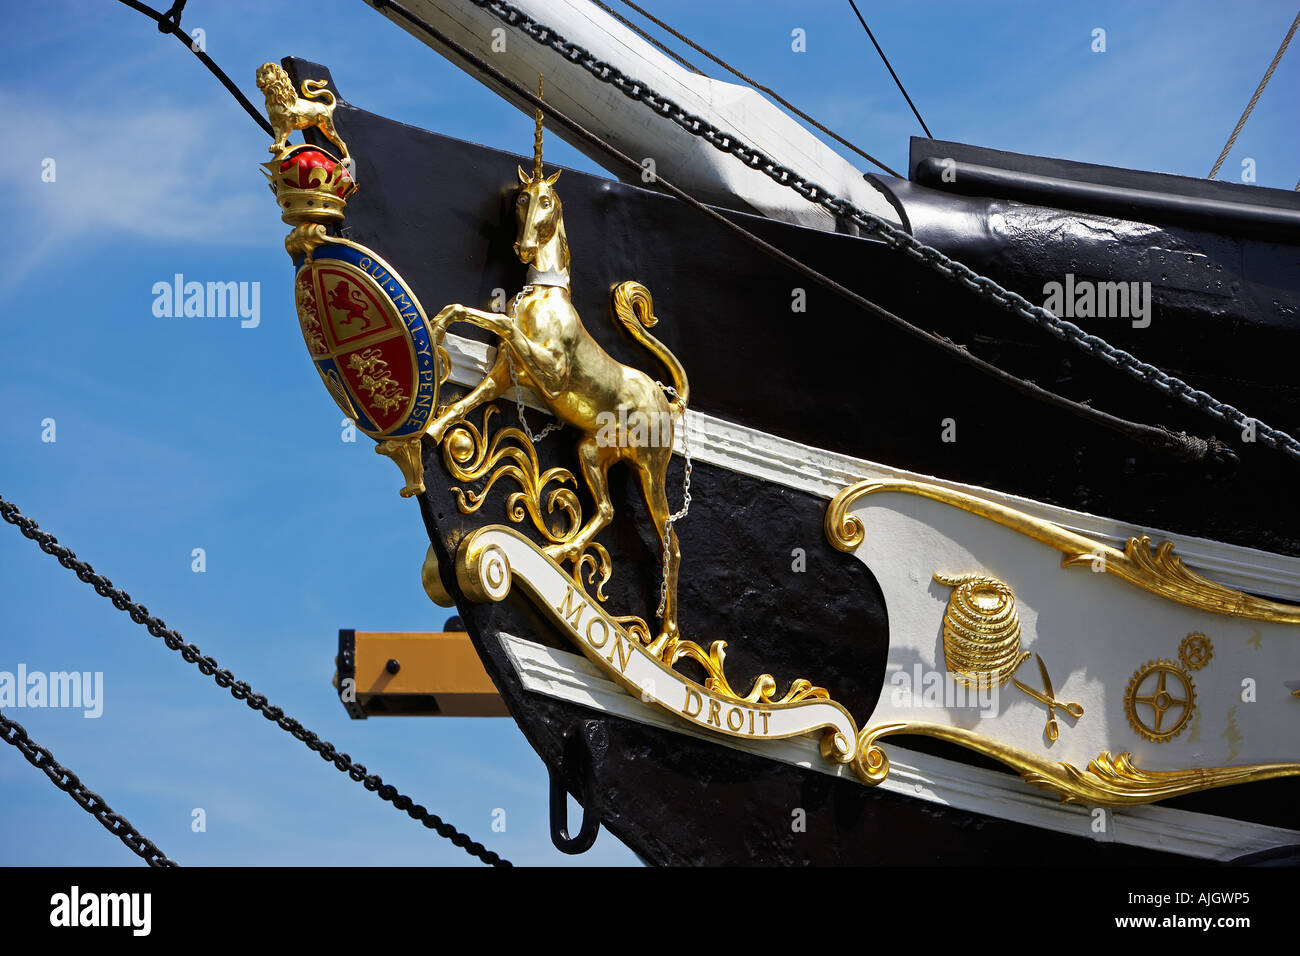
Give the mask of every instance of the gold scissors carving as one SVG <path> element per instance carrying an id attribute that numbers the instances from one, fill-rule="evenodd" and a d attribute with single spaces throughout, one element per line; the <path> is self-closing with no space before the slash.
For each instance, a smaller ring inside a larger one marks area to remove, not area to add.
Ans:
<path id="1" fill-rule="evenodd" d="M 1055 698 L 1052 682 L 1041 656 L 1036 653 L 1034 655 L 1039 667 L 1045 691 L 1040 692 L 1013 678 L 1013 683 L 1025 693 L 1047 706 L 1048 710 L 1048 718 L 1045 729 L 1048 740 L 1054 743 L 1059 737 L 1059 725 L 1054 712 L 1058 707 L 1077 720 L 1084 715 L 1084 708 L 1076 702 L 1061 702 Z"/>

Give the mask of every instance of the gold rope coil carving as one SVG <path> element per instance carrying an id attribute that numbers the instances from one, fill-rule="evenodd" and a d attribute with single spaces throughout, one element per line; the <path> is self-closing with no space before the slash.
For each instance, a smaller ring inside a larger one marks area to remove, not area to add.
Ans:
<path id="1" fill-rule="evenodd" d="M 955 678 L 968 686 L 987 688 L 1006 684 L 1027 655 L 1020 651 L 1021 627 L 1013 593 L 1005 583 L 994 577 L 972 574 L 951 577 L 935 572 L 934 579 L 939 583 L 953 588 L 943 622 L 943 638 L 946 667 Z"/>

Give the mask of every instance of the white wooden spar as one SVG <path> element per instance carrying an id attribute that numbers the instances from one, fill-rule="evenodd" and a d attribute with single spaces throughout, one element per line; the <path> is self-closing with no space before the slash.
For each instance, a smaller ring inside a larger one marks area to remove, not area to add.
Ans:
<path id="1" fill-rule="evenodd" d="M 545 75 L 545 95 L 556 107 L 633 158 L 654 160 L 656 173 L 705 202 L 746 211 L 756 211 L 771 218 L 828 231 L 836 229 L 833 215 L 718 149 L 588 74 L 585 70 L 466 0 L 403 0 L 409 10 L 489 62 L 523 87 L 534 88 L 539 74 Z M 736 135 L 773 159 L 866 210 L 901 226 L 893 206 L 854 166 L 754 89 L 697 75 L 678 64 L 588 0 L 510 0 L 522 11 L 685 108 Z M 477 73 L 449 50 L 390 9 L 380 9 L 390 19 L 531 116 L 534 107 Z M 553 132 L 618 177 L 640 184 L 642 178 L 623 168 L 613 168 L 609 157 L 557 128 Z"/>

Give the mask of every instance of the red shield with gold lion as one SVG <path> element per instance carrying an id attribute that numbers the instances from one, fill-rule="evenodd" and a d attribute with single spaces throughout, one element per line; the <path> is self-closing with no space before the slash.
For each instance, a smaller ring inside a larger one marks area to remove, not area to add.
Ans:
<path id="1" fill-rule="evenodd" d="M 330 238 L 301 261 L 295 284 L 295 299 L 304 339 L 326 385 L 342 410 L 364 431 L 377 439 L 422 433 L 432 415 L 437 400 L 438 368 L 431 335 L 420 303 L 388 264 L 365 248 L 343 240 Z"/>

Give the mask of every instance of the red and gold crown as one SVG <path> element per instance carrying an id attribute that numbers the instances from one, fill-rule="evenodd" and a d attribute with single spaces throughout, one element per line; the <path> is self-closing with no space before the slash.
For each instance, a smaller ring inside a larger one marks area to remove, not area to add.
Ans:
<path id="1" fill-rule="evenodd" d="M 339 222 L 343 220 L 347 201 L 358 189 L 346 166 L 316 146 L 303 144 L 289 149 L 264 165 L 269 179 L 269 186 L 276 197 L 284 222 L 291 225 Z"/>

